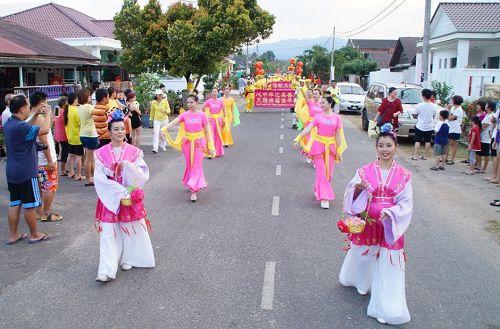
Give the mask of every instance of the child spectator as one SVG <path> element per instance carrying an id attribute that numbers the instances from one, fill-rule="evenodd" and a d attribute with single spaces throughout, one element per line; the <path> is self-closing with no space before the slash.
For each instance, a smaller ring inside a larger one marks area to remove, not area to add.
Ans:
<path id="1" fill-rule="evenodd" d="M 495 106 L 493 105 L 492 107 L 488 106 L 485 107 L 485 115 L 481 122 L 481 133 L 480 137 L 481 143 L 481 152 L 478 154 L 480 158 L 479 163 L 477 167 L 478 173 L 486 173 L 490 155 L 491 142 L 493 126 L 492 123 L 492 119 L 494 118 L 494 114 Z"/>
<path id="2" fill-rule="evenodd" d="M 451 105 L 452 105 L 448 119 L 449 131 L 449 146 L 448 151 L 446 155 L 446 165 L 453 165 L 454 163 L 457 150 L 458 140 L 460 139 L 462 131 L 462 123 L 465 113 L 461 105 L 463 102 L 463 97 L 458 95 L 454 95 L 451 100 Z M 451 151 L 451 156 L 448 160 L 448 156 Z"/>
<path id="3" fill-rule="evenodd" d="M 465 172 L 465 174 L 470 175 L 474 175 L 475 173 L 476 152 L 481 151 L 480 134 L 481 130 L 481 121 L 478 116 L 474 116 L 471 121 L 472 121 L 472 127 L 469 132 L 468 138 L 469 162 L 470 167 L 468 172 Z"/>
<path id="4" fill-rule="evenodd" d="M 436 158 L 434 167 L 429 169 L 436 171 L 441 170 L 445 170 L 444 166 L 445 160 L 444 158 L 447 152 L 448 144 L 449 136 L 448 138 L 449 130 L 449 126 L 447 120 L 449 116 L 449 112 L 446 110 L 441 110 L 439 113 L 439 120 L 435 127 L 435 135 L 434 154 Z"/>

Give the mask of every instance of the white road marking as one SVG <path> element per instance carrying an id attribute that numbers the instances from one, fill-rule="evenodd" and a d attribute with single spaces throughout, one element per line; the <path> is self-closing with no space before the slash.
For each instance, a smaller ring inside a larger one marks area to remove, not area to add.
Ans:
<path id="1" fill-rule="evenodd" d="M 280 140 L 283 140 L 284 138 L 284 134 L 280 134 Z"/>
<path id="2" fill-rule="evenodd" d="M 261 309 L 269 310 L 273 310 L 274 288 L 275 267 L 276 263 L 274 262 L 266 262 L 264 275 L 263 290 L 261 302 Z"/>
<path id="3" fill-rule="evenodd" d="M 284 127 L 284 125 L 282 125 L 281 124 L 280 129 L 283 129 Z"/>
<path id="4" fill-rule="evenodd" d="M 284 152 L 284 150 L 282 146 L 280 147 L 279 148 L 279 154 L 283 154 Z"/>
<path id="5" fill-rule="evenodd" d="M 279 175 L 277 176 L 281 175 L 282 167 L 281 165 L 277 165 L 276 168 L 276 175 Z"/>
<path id="6" fill-rule="evenodd" d="M 284 120 L 284 118 L 281 118 L 282 123 Z"/>
<path id="7" fill-rule="evenodd" d="M 284 116 L 286 114 L 282 113 L 281 116 Z"/>
<path id="8" fill-rule="evenodd" d="M 279 216 L 279 207 L 280 197 L 278 196 L 273 196 L 272 209 L 271 215 L 274 216 Z"/>
<path id="9" fill-rule="evenodd" d="M 280 110 L 283 112 L 286 110 L 283 108 Z"/>

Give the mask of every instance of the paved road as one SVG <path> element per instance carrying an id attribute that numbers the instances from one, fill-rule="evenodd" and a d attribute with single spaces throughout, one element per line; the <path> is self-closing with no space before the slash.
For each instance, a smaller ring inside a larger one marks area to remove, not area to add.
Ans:
<path id="1" fill-rule="evenodd" d="M 335 226 L 340 214 L 342 191 L 357 167 L 375 158 L 373 143 L 351 123 L 344 120 L 349 147 L 344 160 L 335 170 L 333 185 L 338 197 L 329 210 L 322 210 L 314 200 L 312 190 L 313 170 L 290 146 L 297 132 L 290 129 L 291 114 L 276 109 L 249 114 L 242 113 L 242 125 L 235 130 L 236 145 L 228 150 L 225 157 L 205 162 L 205 172 L 209 186 L 194 204 L 189 201 L 190 194 L 180 185 L 184 166 L 181 154 L 171 150 L 154 155 L 149 153 L 150 146 L 145 146 L 147 162 L 151 172 L 151 180 L 146 189 L 146 206 L 153 225 L 152 239 L 157 263 L 156 269 L 119 272 L 117 280 L 104 285 L 95 282 L 98 262 L 98 238 L 92 227 L 96 192 L 75 182 L 64 181 L 55 208 L 67 217 L 61 223 L 43 223 L 42 229 L 55 235 L 50 243 L 35 245 L 0 246 L 0 328 L 284 328 L 380 328 L 375 320 L 366 316 L 368 297 L 359 296 L 354 289 L 341 287 L 337 279 L 344 255 L 341 249 L 345 242 Z M 492 210 L 476 205 L 476 210 L 462 199 L 445 197 L 433 190 L 434 177 L 416 168 L 414 182 L 415 214 L 407 236 L 407 298 L 412 320 L 402 328 L 500 328 L 499 295 L 500 247 L 484 230 L 482 224 L 486 217 L 496 215 Z M 7 213 L 5 192 L 1 201 L 1 213 Z M 6 221 L 0 227 L 1 236 L 6 237 Z M 281 174 L 277 176 L 277 165 L 281 165 Z"/>

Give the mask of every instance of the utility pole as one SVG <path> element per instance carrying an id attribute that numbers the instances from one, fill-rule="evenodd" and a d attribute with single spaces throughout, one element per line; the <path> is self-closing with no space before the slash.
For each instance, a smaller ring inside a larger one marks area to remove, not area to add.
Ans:
<path id="1" fill-rule="evenodd" d="M 335 27 L 334 25 L 333 31 L 332 46 L 331 59 L 330 76 L 330 80 L 334 80 L 335 69 L 334 64 L 334 60 L 335 42 Z"/>
<path id="2" fill-rule="evenodd" d="M 424 31 L 422 49 L 422 72 L 421 81 L 423 87 L 429 87 L 429 51 L 430 29 L 430 24 L 431 4 L 431 0 L 425 0 L 425 4 L 424 27 Z"/>
<path id="3" fill-rule="evenodd" d="M 246 51 L 246 58 L 245 63 L 246 61 L 245 70 L 245 74 L 248 75 L 250 74 L 249 65 L 249 43 L 247 40 Z"/>

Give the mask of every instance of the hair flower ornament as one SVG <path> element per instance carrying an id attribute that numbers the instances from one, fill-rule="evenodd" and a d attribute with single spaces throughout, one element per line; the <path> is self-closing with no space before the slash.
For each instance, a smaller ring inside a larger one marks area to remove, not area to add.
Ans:
<path id="1" fill-rule="evenodd" d="M 111 114 L 108 118 L 108 123 L 112 121 L 123 121 L 124 119 L 124 115 L 122 111 L 120 110 L 115 110 L 115 111 L 111 113 Z"/>
<path id="2" fill-rule="evenodd" d="M 380 131 L 382 133 L 391 133 L 393 131 L 393 127 L 391 123 L 386 123 L 381 126 Z"/>

